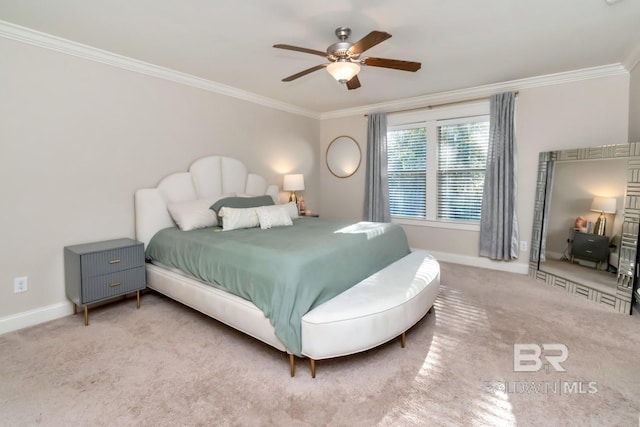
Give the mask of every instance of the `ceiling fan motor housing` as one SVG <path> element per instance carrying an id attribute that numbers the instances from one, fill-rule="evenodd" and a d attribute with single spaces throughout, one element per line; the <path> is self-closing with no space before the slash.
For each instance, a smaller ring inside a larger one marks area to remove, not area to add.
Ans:
<path id="1" fill-rule="evenodd" d="M 328 47 L 327 51 L 328 55 L 337 59 L 347 59 L 351 58 L 351 54 L 349 50 L 353 44 L 346 42 L 338 42 Z"/>
<path id="2" fill-rule="evenodd" d="M 338 27 L 335 31 L 336 35 L 340 41 L 331 45 L 327 48 L 327 54 L 329 55 L 329 59 L 333 61 L 338 60 L 347 60 L 351 59 L 352 53 L 348 50 L 354 45 L 351 43 L 345 41 L 351 33 L 351 29 L 347 27 Z"/>

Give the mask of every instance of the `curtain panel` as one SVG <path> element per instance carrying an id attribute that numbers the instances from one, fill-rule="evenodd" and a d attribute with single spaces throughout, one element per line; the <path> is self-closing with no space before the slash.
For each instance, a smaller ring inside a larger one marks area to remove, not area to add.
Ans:
<path id="1" fill-rule="evenodd" d="M 390 222 L 391 218 L 390 214 L 387 163 L 387 120 L 386 113 L 368 114 L 366 167 L 365 190 L 365 194 L 363 218 L 365 221 L 384 222 Z"/>
<path id="2" fill-rule="evenodd" d="M 487 257 L 493 260 L 502 260 L 507 261 L 517 259 L 519 254 L 519 241 L 516 211 L 516 193 L 517 187 L 516 176 L 517 170 L 516 157 L 514 115 L 515 105 L 515 93 L 508 92 L 491 96 L 490 102 L 490 129 L 486 171 L 481 212 L 480 233 L 480 256 Z"/>

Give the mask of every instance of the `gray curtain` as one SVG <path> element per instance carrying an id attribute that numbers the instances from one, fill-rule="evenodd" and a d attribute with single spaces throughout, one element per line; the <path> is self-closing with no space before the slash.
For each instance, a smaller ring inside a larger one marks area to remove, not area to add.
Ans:
<path id="1" fill-rule="evenodd" d="M 487 257 L 494 260 L 512 260 L 518 258 L 519 250 L 519 241 L 516 211 L 516 174 L 517 170 L 516 166 L 514 122 L 515 93 L 509 92 L 491 96 L 490 104 L 490 129 L 485 180 L 481 214 L 480 233 L 480 256 Z"/>
<path id="2" fill-rule="evenodd" d="M 368 114 L 367 146 L 366 165 L 365 192 L 364 211 L 363 217 L 365 221 L 386 222 L 390 222 L 389 196 L 387 168 L 387 142 L 386 138 L 387 128 L 387 124 L 386 113 Z"/>

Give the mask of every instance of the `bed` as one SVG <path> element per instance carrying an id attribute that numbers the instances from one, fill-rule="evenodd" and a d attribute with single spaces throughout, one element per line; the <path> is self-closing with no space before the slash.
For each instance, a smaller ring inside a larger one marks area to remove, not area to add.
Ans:
<path id="1" fill-rule="evenodd" d="M 312 377 L 315 377 L 315 361 L 364 351 L 400 336 L 404 347 L 404 333 L 430 310 L 438 292 L 440 273 L 438 262 L 424 251 L 410 251 L 404 232 L 398 225 L 371 223 L 347 224 L 297 216 L 297 210 L 288 204 L 278 205 L 279 189 L 258 175 L 249 173 L 243 163 L 236 159 L 220 156 L 209 156 L 195 161 L 187 172 L 174 173 L 164 178 L 157 187 L 138 190 L 135 195 L 136 219 L 136 237 L 145 244 L 149 262 L 146 267 L 148 287 L 260 340 L 288 354 L 291 376 L 295 374 L 295 356 L 310 358 Z M 229 202 L 264 200 L 270 202 L 246 208 L 238 208 Z M 211 205 L 223 207 L 214 214 Z"/>

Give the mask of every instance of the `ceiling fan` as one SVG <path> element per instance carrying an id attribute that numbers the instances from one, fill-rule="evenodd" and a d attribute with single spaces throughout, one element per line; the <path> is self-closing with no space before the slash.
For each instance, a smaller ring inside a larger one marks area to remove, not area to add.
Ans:
<path id="1" fill-rule="evenodd" d="M 312 67 L 282 79 L 283 82 L 289 82 L 318 70 L 325 68 L 339 83 L 345 83 L 349 90 L 358 89 L 361 85 L 357 75 L 360 70 L 360 65 L 379 67 L 415 72 L 421 68 L 421 63 L 408 61 L 370 57 L 361 57 L 362 53 L 391 37 L 387 32 L 373 31 L 355 43 L 346 42 L 352 30 L 347 27 L 339 27 L 334 31 L 340 41 L 329 46 L 326 52 L 284 44 L 277 44 L 272 47 L 277 48 L 291 50 L 325 57 L 330 62 Z"/>

